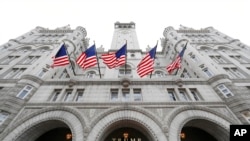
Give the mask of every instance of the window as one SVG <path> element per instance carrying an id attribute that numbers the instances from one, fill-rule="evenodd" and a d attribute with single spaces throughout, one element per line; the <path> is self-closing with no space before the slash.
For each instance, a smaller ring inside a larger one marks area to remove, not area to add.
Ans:
<path id="1" fill-rule="evenodd" d="M 82 101 L 83 99 L 83 97 L 84 89 L 77 89 L 76 93 L 76 97 L 75 101 Z"/>
<path id="2" fill-rule="evenodd" d="M 201 99 L 196 89 L 190 89 L 190 91 L 192 95 L 192 97 L 193 97 L 195 101 L 200 101 Z"/>
<path id="3" fill-rule="evenodd" d="M 25 59 L 22 63 L 23 64 L 31 64 L 35 62 L 35 61 L 39 59 L 40 56 L 29 56 L 26 58 Z"/>
<path id="4" fill-rule="evenodd" d="M 235 56 L 229 56 L 232 58 L 236 60 L 241 63 L 248 63 L 247 59 L 242 57 L 243 56 L 237 55 Z"/>
<path id="5" fill-rule="evenodd" d="M 8 118 L 9 114 L 9 113 L 5 111 L 1 111 L 0 109 L 0 125 L 4 123 L 4 121 Z"/>
<path id="6" fill-rule="evenodd" d="M 155 71 L 155 76 L 158 77 L 165 77 L 165 73 L 161 71 Z"/>
<path id="7" fill-rule="evenodd" d="M 57 101 L 59 96 L 61 92 L 61 89 L 55 89 L 53 93 L 53 96 L 51 100 L 52 101 L 54 102 Z"/>
<path id="8" fill-rule="evenodd" d="M 118 101 L 118 89 L 112 89 L 110 90 L 111 94 L 111 101 Z"/>
<path id="9" fill-rule="evenodd" d="M 169 97 L 171 101 L 176 101 L 177 100 L 175 94 L 174 89 L 167 89 Z"/>
<path id="10" fill-rule="evenodd" d="M 122 75 L 130 75 L 132 73 L 132 69 L 131 66 L 126 64 L 126 65 L 121 66 L 119 70 L 119 74 Z M 125 73 L 125 71 L 126 71 L 126 72 Z"/>
<path id="11" fill-rule="evenodd" d="M 88 73 L 87 71 L 86 77 L 89 78 L 94 78 L 96 76 L 96 72 L 94 71 L 89 71 Z"/>
<path id="12" fill-rule="evenodd" d="M 189 101 L 186 91 L 183 89 L 179 89 L 180 100 L 183 101 Z"/>
<path id="13" fill-rule="evenodd" d="M 245 76 L 236 68 L 224 68 L 225 71 L 229 74 L 230 78 L 245 78 Z"/>
<path id="14" fill-rule="evenodd" d="M 33 88 L 32 86 L 28 85 L 27 85 L 18 93 L 17 97 L 23 99 L 30 93 Z"/>
<path id="15" fill-rule="evenodd" d="M 234 96 L 230 90 L 223 84 L 218 85 L 217 87 L 223 95 L 227 98 L 233 96 Z"/>
<path id="16" fill-rule="evenodd" d="M 204 68 L 206 69 L 203 69 L 203 71 L 208 77 L 212 77 L 213 75 L 213 74 L 208 68 Z"/>
<path id="17" fill-rule="evenodd" d="M 241 111 L 242 116 L 249 122 L 250 122 L 250 110 L 244 110 L 246 111 Z"/>
<path id="18" fill-rule="evenodd" d="M 16 79 L 20 78 L 22 73 L 27 69 L 25 68 L 12 68 L 12 70 L 3 78 L 7 79 L 11 79 L 10 78 Z"/>
<path id="19" fill-rule="evenodd" d="M 186 71 L 188 70 L 184 69 L 182 75 L 181 73 L 181 78 L 191 78 L 191 75 Z"/>
<path id="20" fill-rule="evenodd" d="M 125 101 L 129 101 L 130 97 L 130 89 L 122 89 L 122 100 Z"/>
<path id="21" fill-rule="evenodd" d="M 67 89 L 65 93 L 65 96 L 64 101 L 67 102 L 72 101 L 72 91 L 74 90 L 70 89 Z"/>
<path id="22" fill-rule="evenodd" d="M 191 55 L 192 60 L 195 62 L 199 62 L 199 58 L 197 56 L 193 55 Z"/>
<path id="23" fill-rule="evenodd" d="M 20 57 L 18 56 L 8 56 L 6 57 L 1 60 L 1 64 L 7 64 L 16 59 Z"/>
<path id="24" fill-rule="evenodd" d="M 142 98 L 141 89 L 133 89 L 134 101 L 142 101 Z"/>
<path id="25" fill-rule="evenodd" d="M 38 77 L 42 78 L 44 75 L 48 70 L 43 68 L 38 74 Z"/>

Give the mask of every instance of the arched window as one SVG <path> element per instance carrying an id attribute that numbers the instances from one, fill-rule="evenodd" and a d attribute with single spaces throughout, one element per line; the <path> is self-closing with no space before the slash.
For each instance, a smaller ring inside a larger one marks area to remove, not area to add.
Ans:
<path id="1" fill-rule="evenodd" d="M 132 69 L 130 65 L 127 64 L 122 66 L 119 68 L 119 75 L 131 75 L 132 73 Z"/>
<path id="2" fill-rule="evenodd" d="M 162 71 L 155 71 L 155 73 L 154 73 L 156 77 L 165 77 L 166 74 Z"/>
<path id="3" fill-rule="evenodd" d="M 94 71 L 90 71 L 86 73 L 86 78 L 94 78 L 96 76 L 96 72 Z"/>

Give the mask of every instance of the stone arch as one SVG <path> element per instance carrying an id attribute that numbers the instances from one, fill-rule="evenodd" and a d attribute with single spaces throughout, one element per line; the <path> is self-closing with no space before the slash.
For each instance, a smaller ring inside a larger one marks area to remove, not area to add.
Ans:
<path id="1" fill-rule="evenodd" d="M 43 50 L 41 49 L 48 50 L 52 50 L 53 48 L 53 47 L 46 45 L 48 46 L 39 46 L 38 45 L 37 50 Z"/>
<path id="2" fill-rule="evenodd" d="M 212 50 L 214 49 L 210 46 L 200 46 L 196 48 L 199 50 Z"/>
<path id="3" fill-rule="evenodd" d="M 219 45 L 221 46 L 215 46 L 215 49 L 224 50 L 231 50 L 233 49 L 229 46 L 223 46 Z"/>
<path id="4" fill-rule="evenodd" d="M 208 108 L 196 106 L 184 106 L 186 107 L 179 108 L 171 113 L 171 116 L 166 120 L 164 120 L 164 123 L 168 124 L 167 126 L 169 127 L 168 131 L 169 135 L 169 140 L 174 141 L 180 141 L 179 134 L 184 126 L 184 125 L 190 121 L 200 119 L 198 120 L 203 120 L 210 123 L 214 124 L 221 128 L 221 130 L 225 131 L 225 132 L 229 133 L 229 128 L 230 124 L 237 123 L 235 120 L 228 117 L 219 113 Z"/>
<path id="5" fill-rule="evenodd" d="M 83 141 L 84 139 L 83 132 L 85 124 L 88 121 L 82 116 L 74 109 L 66 107 L 55 107 L 51 108 L 46 108 L 39 111 L 31 114 L 13 125 L 16 125 L 7 131 L 11 131 L 12 132 L 8 132 L 3 141 L 7 141 L 12 140 L 19 141 L 23 140 L 30 141 L 34 140 L 38 137 L 43 134 L 49 129 L 51 129 L 62 126 L 67 126 L 71 131 L 73 136 L 73 140 L 71 141 Z M 50 127 L 46 130 L 47 129 L 43 129 L 43 124 L 47 124 L 45 123 L 52 123 L 56 126 L 54 127 Z M 33 135 L 31 136 L 28 135 Z"/>
<path id="6" fill-rule="evenodd" d="M 106 112 L 99 116 L 91 122 L 91 130 L 87 138 L 88 141 L 97 141 L 101 140 L 101 139 L 111 126 L 115 125 L 120 122 L 124 121 L 129 123 L 133 123 L 140 127 L 140 129 L 147 133 L 152 141 L 166 141 L 167 139 L 165 135 L 165 134 L 161 128 L 160 120 L 156 117 L 152 117 L 154 116 L 148 113 L 150 112 L 139 111 L 139 109 L 128 108 L 124 108 L 120 107 L 119 108 L 115 108 Z"/>
<path id="7" fill-rule="evenodd" d="M 213 46 L 209 45 L 199 45 L 201 46 L 197 46 L 198 51 L 199 50 L 203 50 L 208 49 L 209 50 L 213 50 Z"/>

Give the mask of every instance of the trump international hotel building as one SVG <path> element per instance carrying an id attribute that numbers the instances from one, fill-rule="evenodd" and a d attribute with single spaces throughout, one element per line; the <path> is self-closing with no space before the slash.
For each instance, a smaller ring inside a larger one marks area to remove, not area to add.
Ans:
<path id="1" fill-rule="evenodd" d="M 151 74 L 141 78 L 137 73 L 137 66 L 141 59 L 155 46 L 155 42 L 145 50 L 140 49 L 136 33 L 136 26 L 135 22 L 125 23 L 115 22 L 114 27 L 114 32 L 110 47 L 106 52 L 102 46 L 96 47 L 99 65 L 84 70 L 76 64 L 76 60 L 80 54 L 93 44 L 89 42 L 86 29 L 80 26 L 73 30 L 68 26 L 52 29 L 38 27 L 0 46 L 1 55 L 0 60 L 0 141 L 7 141 L 202 141 L 228 141 L 230 124 L 250 124 L 250 47 L 239 40 L 230 37 L 211 27 L 197 29 L 181 26 L 178 30 L 170 26 L 163 29 L 163 34 L 158 43 L 158 49 L 155 55 L 154 64 L 154 70 Z M 110 69 L 103 63 L 101 55 L 110 52 L 115 52 L 124 45 L 124 40 L 127 40 L 126 64 L 116 68 Z M 53 61 L 52 57 L 56 54 L 63 41 L 65 44 L 70 61 L 69 65 L 51 68 Z M 170 74 L 166 71 L 166 67 L 173 61 L 188 41 L 181 63 L 181 68 Z"/>

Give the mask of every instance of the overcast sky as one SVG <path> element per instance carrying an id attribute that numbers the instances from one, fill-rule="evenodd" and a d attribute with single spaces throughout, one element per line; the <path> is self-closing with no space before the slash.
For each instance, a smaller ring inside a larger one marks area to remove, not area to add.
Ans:
<path id="1" fill-rule="evenodd" d="M 136 23 L 136 29 L 140 47 L 143 51 L 149 44 L 152 48 L 156 43 L 156 41 L 163 37 L 163 32 L 166 27 L 171 26 L 178 30 L 180 24 L 189 27 L 196 29 L 205 28 L 211 26 L 235 39 L 239 39 L 245 44 L 250 45 L 250 38 L 249 34 L 250 30 L 250 0 L 0 0 L 0 15 L 1 19 L 0 30 L 0 43 L 1 45 L 5 43 L 9 40 L 17 37 L 33 29 L 37 26 L 41 26 L 46 28 L 53 29 L 64 26 L 69 24 L 73 30 L 79 25 L 87 29 L 87 37 L 90 38 L 90 45 L 94 39 L 97 46 L 103 45 L 106 50 L 110 48 L 114 29 L 114 24 L 116 21 L 123 22 L 128 22 L 132 21 Z"/>

